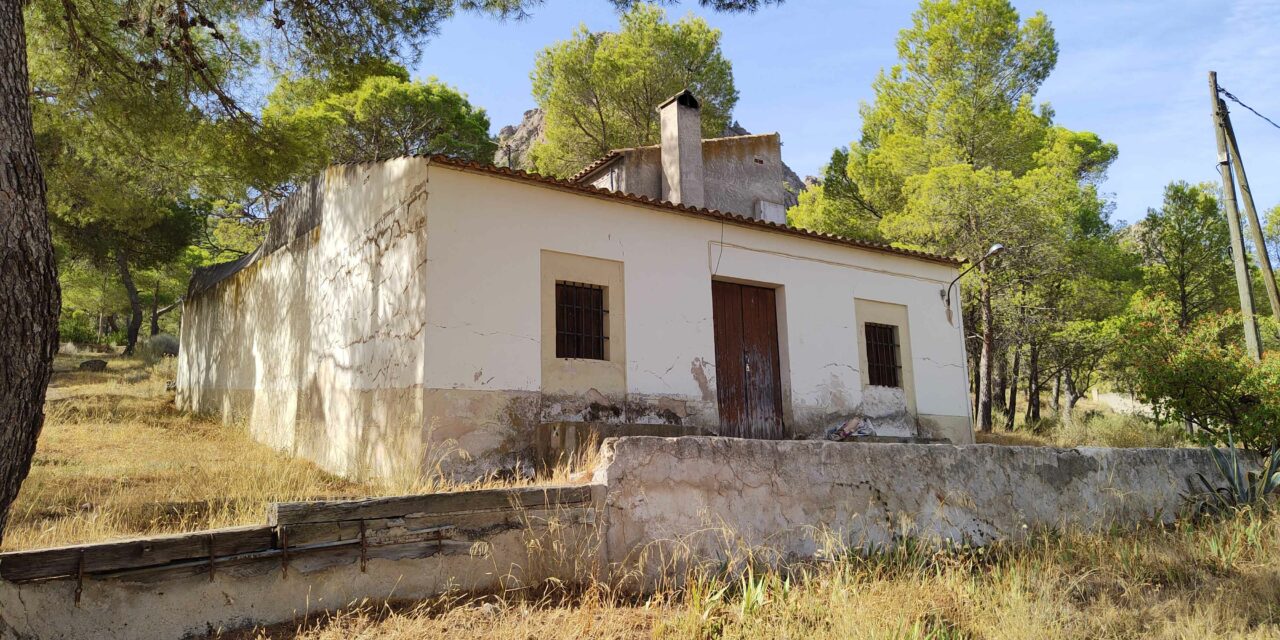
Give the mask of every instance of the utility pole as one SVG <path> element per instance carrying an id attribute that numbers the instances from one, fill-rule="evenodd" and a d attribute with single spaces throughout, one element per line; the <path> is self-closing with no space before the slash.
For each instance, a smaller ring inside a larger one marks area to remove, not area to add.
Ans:
<path id="1" fill-rule="evenodd" d="M 1264 236 L 1237 142 L 1225 102 L 1219 98 L 1219 111 L 1225 130 L 1229 153 L 1236 178 L 1239 182 L 1241 203 L 1250 226 L 1251 234 L 1273 317 L 1280 323 L 1280 298 L 1270 258 L 1267 252 Z"/>
<path id="2" fill-rule="evenodd" d="M 1257 362 L 1261 359 L 1261 343 L 1255 316 L 1251 286 L 1237 205 L 1228 147 L 1225 122 L 1222 113 L 1223 108 L 1219 95 L 1216 72 L 1209 71 L 1209 80 L 1213 117 L 1218 153 L 1218 163 L 1223 184 L 1224 206 L 1229 225 L 1232 254 L 1240 301 L 1246 346 L 1250 356 Z"/>

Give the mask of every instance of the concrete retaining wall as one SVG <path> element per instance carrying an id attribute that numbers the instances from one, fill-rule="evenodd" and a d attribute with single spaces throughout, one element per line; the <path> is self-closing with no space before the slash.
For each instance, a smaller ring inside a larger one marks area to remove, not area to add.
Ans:
<path id="1" fill-rule="evenodd" d="M 338 502 L 276 504 L 266 526 L 0 555 L 0 638 L 167 638 L 199 636 L 218 629 L 279 622 L 365 600 L 426 598 L 451 588 L 489 591 L 554 577 L 567 582 L 601 575 L 607 565 L 624 588 L 656 577 L 673 559 L 720 562 L 746 548 L 777 561 L 808 558 L 836 548 L 891 543 L 905 536 L 979 543 L 1022 537 L 1035 528 L 1065 526 L 1087 529 L 1175 517 L 1196 472 L 1214 480 L 1218 476 L 1208 451 L 1188 449 L 1058 449 L 1021 447 L 759 441 L 708 437 L 631 437 L 607 440 L 592 486 L 530 488 Z M 363 530 L 369 544 L 353 543 Z"/>
<path id="2" fill-rule="evenodd" d="M 773 550 L 783 559 L 812 557 L 831 545 L 851 547 L 887 544 L 903 536 L 981 544 L 1000 539 L 1016 539 L 1037 528 L 1066 526 L 1089 529 L 1156 519 L 1169 521 L 1181 511 L 1191 478 L 1198 472 L 1213 481 L 1218 475 L 1207 449 L 1062 449 L 984 445 L 872 444 L 803 441 L 781 442 L 718 438 L 636 438 L 608 440 L 595 481 L 607 486 L 607 553 L 614 564 L 656 546 L 691 547 L 697 556 L 715 558 L 732 553 L 731 547 Z"/>
<path id="3" fill-rule="evenodd" d="M 594 505 L 600 503 L 592 487 L 545 487 L 322 503 L 291 503 L 274 506 L 270 525 L 193 533 L 0 555 L 0 639 L 165 639 L 201 637 L 223 630 L 302 619 L 306 615 L 362 602 L 427 598 L 452 589 L 483 592 L 518 587 L 555 576 L 569 581 L 596 572 L 600 558 Z"/>

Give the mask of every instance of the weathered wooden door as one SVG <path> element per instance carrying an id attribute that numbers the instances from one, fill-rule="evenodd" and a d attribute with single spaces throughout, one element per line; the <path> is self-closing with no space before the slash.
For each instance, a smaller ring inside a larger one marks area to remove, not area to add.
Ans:
<path id="1" fill-rule="evenodd" d="M 779 359 L 779 342 L 775 291 L 771 289 L 717 281 L 713 281 L 713 317 L 715 337 L 718 400 L 722 435 L 747 438 L 778 439 L 783 438 L 782 399 Z"/>

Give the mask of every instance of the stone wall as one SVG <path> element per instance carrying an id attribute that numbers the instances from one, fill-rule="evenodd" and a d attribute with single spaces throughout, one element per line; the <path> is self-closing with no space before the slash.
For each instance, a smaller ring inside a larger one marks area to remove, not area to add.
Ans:
<path id="1" fill-rule="evenodd" d="M 581 486 L 492 490 L 326 503 L 287 503 L 272 506 L 270 524 L 33 551 L 0 554 L 0 639 L 164 640 L 213 636 L 220 631 L 303 619 L 320 612 L 370 602 L 427 598 L 453 589 L 486 592 L 534 584 L 554 576 L 569 582 L 593 573 L 600 563 L 594 488 Z"/>
<path id="2" fill-rule="evenodd" d="M 333 502 L 274 504 L 267 525 L 0 555 L 0 638 L 176 638 L 249 625 L 283 622 L 356 603 L 429 597 L 451 588 L 482 591 L 526 585 L 549 578 L 569 582 L 613 577 L 620 588 L 633 588 L 686 561 L 723 563 L 750 549 L 754 558 L 786 562 L 850 548 L 886 545 L 905 538 L 983 543 L 1023 537 L 1035 529 L 1064 526 L 1093 531 L 1113 525 L 1172 519 L 1182 508 L 1191 477 L 1218 478 L 1208 451 L 1195 449 L 1060 449 L 1020 447 L 758 441 L 709 437 L 628 437 L 608 440 L 590 486 L 536 487 Z"/>
<path id="3" fill-rule="evenodd" d="M 687 545 L 698 558 L 723 558 L 737 548 L 768 549 L 782 558 L 808 558 L 830 549 L 885 545 L 904 537 L 982 544 L 1001 539 L 1018 539 L 1039 528 L 1071 527 L 1091 530 L 1152 520 L 1170 521 L 1180 512 L 1193 475 L 1219 476 L 1206 449 L 1063 449 L 982 445 L 874 444 L 801 441 L 779 442 L 704 437 L 674 438 L 636 437 L 608 440 L 594 481 L 607 486 L 607 550 L 612 563 L 648 554 L 647 563 Z"/>

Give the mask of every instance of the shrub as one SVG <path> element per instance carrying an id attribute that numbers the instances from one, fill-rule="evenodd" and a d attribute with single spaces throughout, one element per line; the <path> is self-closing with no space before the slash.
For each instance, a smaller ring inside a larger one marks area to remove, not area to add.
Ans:
<path id="1" fill-rule="evenodd" d="M 147 342 L 139 349 L 141 357 L 148 363 L 153 363 L 165 357 L 177 357 L 179 349 L 179 342 L 177 338 L 171 335 L 162 333 L 149 338 Z"/>
<path id="2" fill-rule="evenodd" d="M 1211 483 L 1201 474 L 1197 475 L 1206 492 L 1192 498 L 1199 513 L 1222 513 L 1247 507 L 1268 508 L 1273 493 L 1280 489 L 1280 449 L 1274 450 L 1264 459 L 1259 472 L 1249 471 L 1250 464 L 1235 446 L 1230 433 L 1227 433 L 1228 447 L 1224 449 L 1212 448 L 1214 462 L 1224 486 L 1218 487 Z"/>
<path id="3" fill-rule="evenodd" d="M 1280 436 L 1280 354 L 1269 354 L 1258 363 L 1248 357 L 1241 346 L 1241 321 L 1237 313 L 1212 314 L 1183 329 L 1178 326 L 1171 303 L 1161 297 L 1149 298 L 1137 297 L 1122 320 L 1116 355 L 1140 399 L 1152 406 L 1158 421 L 1190 424 L 1196 426 L 1196 438 L 1207 445 L 1225 442 L 1228 430 L 1235 434 L 1235 441 L 1247 449 L 1260 452 L 1269 451 Z"/>

